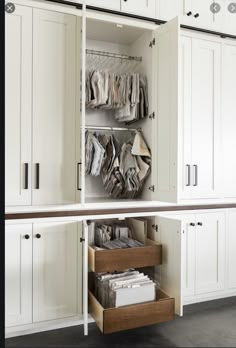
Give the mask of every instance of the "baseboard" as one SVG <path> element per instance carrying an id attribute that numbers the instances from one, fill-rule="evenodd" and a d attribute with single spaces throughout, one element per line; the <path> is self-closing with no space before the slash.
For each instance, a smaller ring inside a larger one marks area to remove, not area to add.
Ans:
<path id="1" fill-rule="evenodd" d="M 14 337 L 28 335 L 36 333 L 54 330 L 70 327 L 75 326 L 82 325 L 84 324 L 83 320 L 83 316 L 79 316 L 61 319 L 57 320 L 47 321 L 43 322 L 30 324 L 7 328 L 5 330 L 5 338 L 9 338 Z M 93 318 L 89 315 L 88 318 L 88 322 L 94 322 Z"/>

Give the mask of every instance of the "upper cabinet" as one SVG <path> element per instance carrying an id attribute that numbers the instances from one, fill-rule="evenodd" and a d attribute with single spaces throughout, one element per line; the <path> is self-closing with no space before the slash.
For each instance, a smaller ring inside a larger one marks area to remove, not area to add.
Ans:
<path id="1" fill-rule="evenodd" d="M 5 103 L 6 107 L 5 128 L 5 148 L 6 154 L 5 166 L 6 190 L 5 188 L 6 205 L 31 205 L 31 194 L 30 190 L 31 182 L 31 139 L 32 79 L 31 73 L 32 69 L 32 9 L 24 6 L 16 6 L 15 12 L 6 15 L 5 19 L 6 23 L 6 45 L 5 52 L 6 70 L 5 86 L 6 96 Z"/>
<path id="2" fill-rule="evenodd" d="M 148 17 L 155 18 L 156 5 L 156 1 L 154 0 L 141 0 L 137 1 L 133 0 L 121 0 L 121 11 L 135 14 Z"/>
<path id="3" fill-rule="evenodd" d="M 80 144 L 79 140 L 80 128 L 79 122 L 80 102 L 80 20 L 77 16 L 50 11 L 30 8 L 16 4 L 14 13 L 6 14 L 6 205 L 36 205 L 73 203 L 79 200 L 79 191 L 77 191 L 77 165 L 80 161 Z"/>

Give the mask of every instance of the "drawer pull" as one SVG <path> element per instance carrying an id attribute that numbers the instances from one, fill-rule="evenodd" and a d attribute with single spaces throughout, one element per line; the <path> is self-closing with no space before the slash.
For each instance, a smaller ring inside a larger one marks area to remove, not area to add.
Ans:
<path id="1" fill-rule="evenodd" d="M 189 225 L 194 227 L 195 225 L 195 223 L 189 223 L 191 224 Z"/>
<path id="2" fill-rule="evenodd" d="M 191 16 L 192 14 L 192 12 L 190 10 L 187 14 L 187 16 Z"/>
<path id="3" fill-rule="evenodd" d="M 26 240 L 30 239 L 30 237 L 27 233 L 24 237 Z"/>
<path id="4" fill-rule="evenodd" d="M 203 223 L 202 222 L 198 222 L 197 225 L 199 226 L 203 226 Z"/>
<path id="5" fill-rule="evenodd" d="M 36 234 L 36 238 L 39 239 L 41 238 L 41 234 Z"/>
<path id="6" fill-rule="evenodd" d="M 196 18 L 198 18 L 200 16 L 199 13 L 197 13 L 193 16 Z"/>

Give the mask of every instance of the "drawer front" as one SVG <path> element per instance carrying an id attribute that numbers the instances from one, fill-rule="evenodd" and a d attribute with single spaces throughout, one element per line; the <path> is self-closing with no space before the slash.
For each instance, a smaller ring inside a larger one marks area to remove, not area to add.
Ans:
<path id="1" fill-rule="evenodd" d="M 106 250 L 96 251 L 90 246 L 88 251 L 89 257 L 89 263 L 90 269 L 94 272 L 107 272 L 118 271 L 130 268 L 136 268 L 147 267 L 151 266 L 160 265 L 162 261 L 162 248 L 161 244 L 157 244 L 138 248 L 120 249 L 112 250 Z"/>
<path id="2" fill-rule="evenodd" d="M 89 307 L 90 313 L 96 322 L 100 330 L 105 334 L 121 331 L 156 324 L 163 322 L 174 320 L 175 317 L 174 312 L 174 299 L 162 294 L 160 300 L 151 302 L 144 303 L 140 304 L 108 309 L 104 309 L 96 299 L 90 291 L 89 293 Z"/>

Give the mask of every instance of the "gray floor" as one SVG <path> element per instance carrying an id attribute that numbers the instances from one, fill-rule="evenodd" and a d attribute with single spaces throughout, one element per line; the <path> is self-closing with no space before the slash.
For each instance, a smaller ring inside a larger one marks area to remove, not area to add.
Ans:
<path id="1" fill-rule="evenodd" d="M 213 301 L 185 307 L 185 314 L 183 318 L 177 318 L 175 321 L 149 327 L 131 330 L 125 332 L 107 335 L 102 335 L 94 323 L 89 325 L 89 336 L 83 337 L 83 329 L 81 326 L 57 330 L 31 335 L 7 339 L 6 342 L 6 347 L 28 347 L 32 348 L 39 347 L 59 347 L 136 347 L 236 347 L 236 296 L 228 299 Z"/>

